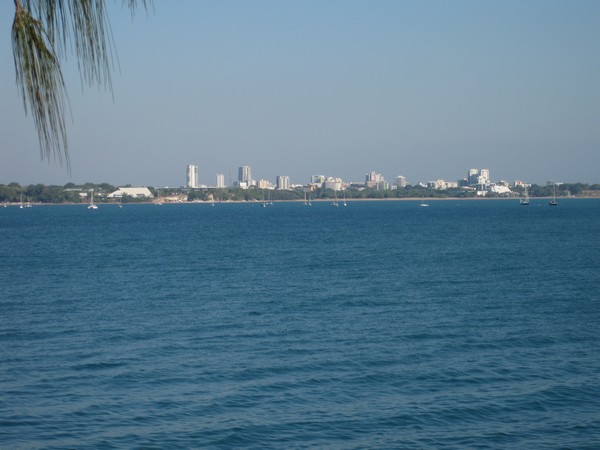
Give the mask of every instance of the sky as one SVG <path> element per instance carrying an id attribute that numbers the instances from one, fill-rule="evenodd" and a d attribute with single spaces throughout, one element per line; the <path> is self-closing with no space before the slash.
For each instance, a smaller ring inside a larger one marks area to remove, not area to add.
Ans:
<path id="1" fill-rule="evenodd" d="M 274 181 L 277 175 L 288 175 L 293 183 L 307 183 L 311 175 L 320 174 L 361 182 L 368 171 L 380 172 L 389 181 L 402 174 L 410 184 L 438 179 L 453 181 L 465 177 L 470 168 L 489 168 L 492 180 L 519 180 L 541 184 L 547 181 L 600 183 L 600 2 L 596 0 L 439 0 L 300 0 L 155 0 L 153 10 L 133 17 L 116 2 L 107 1 L 119 63 L 113 74 L 113 93 L 83 85 L 73 56 L 63 66 L 73 116 L 68 121 L 71 173 L 56 161 L 42 161 L 32 117 L 26 115 L 15 81 L 10 32 L 14 8 L 13 2 L 0 2 L 0 184 L 60 184 L 85 182 L 173 187 L 185 185 L 185 165 L 197 164 L 200 184 L 214 185 L 217 172 L 236 179 L 238 166 L 251 165 L 253 178 Z"/>

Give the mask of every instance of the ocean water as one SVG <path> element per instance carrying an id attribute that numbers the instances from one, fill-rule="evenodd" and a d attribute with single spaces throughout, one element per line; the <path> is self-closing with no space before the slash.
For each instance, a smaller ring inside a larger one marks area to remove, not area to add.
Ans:
<path id="1" fill-rule="evenodd" d="M 121 209 L 107 204 L 92 212 L 82 205 L 0 209 L 0 449 L 169 448 L 571 448 L 600 448 L 600 200 L 561 199 L 558 208 L 536 199 L 526 208 L 513 201 L 432 201 L 427 209 L 415 201 L 349 202 L 347 207 L 334 208 L 328 203 L 277 203 L 264 209 L 257 204 L 126 205 Z"/>

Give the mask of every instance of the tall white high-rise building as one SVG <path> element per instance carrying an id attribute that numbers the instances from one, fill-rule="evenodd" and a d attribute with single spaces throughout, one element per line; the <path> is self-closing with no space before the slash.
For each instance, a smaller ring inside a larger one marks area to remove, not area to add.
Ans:
<path id="1" fill-rule="evenodd" d="M 216 188 L 225 188 L 225 183 L 224 174 L 217 174 L 216 177 Z"/>
<path id="2" fill-rule="evenodd" d="M 239 166 L 238 177 L 238 181 L 241 182 L 248 182 L 252 179 L 251 176 L 251 167 L 249 166 L 241 166 L 240 168 Z"/>
<path id="3" fill-rule="evenodd" d="M 186 169 L 186 186 L 189 188 L 197 188 L 198 186 L 198 167 L 195 165 L 188 165 Z"/>
<path id="4" fill-rule="evenodd" d="M 489 169 L 481 169 L 480 174 L 480 179 L 481 183 L 479 184 L 489 184 L 490 182 L 490 173 Z"/>
<path id="5" fill-rule="evenodd" d="M 477 188 L 481 190 L 485 190 L 491 183 L 490 178 L 490 173 L 489 169 L 470 169 L 468 177 L 468 184 L 472 186 L 477 186 Z"/>
<path id="6" fill-rule="evenodd" d="M 396 177 L 396 179 L 395 183 L 397 187 L 401 187 L 403 188 L 407 186 L 406 178 L 403 176 L 400 175 Z"/>
<path id="7" fill-rule="evenodd" d="M 276 183 L 277 189 L 280 190 L 289 190 L 290 186 L 290 181 L 289 176 L 277 176 Z"/>

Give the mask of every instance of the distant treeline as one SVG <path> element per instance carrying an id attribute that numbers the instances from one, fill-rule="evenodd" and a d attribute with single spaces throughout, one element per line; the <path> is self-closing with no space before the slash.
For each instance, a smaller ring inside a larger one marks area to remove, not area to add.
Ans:
<path id="1" fill-rule="evenodd" d="M 63 186 L 37 184 L 22 186 L 17 183 L 11 183 L 7 185 L 0 184 L 0 203 L 17 203 L 21 201 L 35 203 L 86 203 L 88 193 L 93 189 L 95 202 L 150 202 L 154 199 L 142 199 L 125 196 L 121 200 L 108 198 L 107 195 L 117 190 L 115 186 L 105 183 L 98 184 L 88 183 L 81 185 L 70 183 Z M 255 188 L 244 189 L 234 188 L 215 189 L 211 188 L 194 189 L 184 188 L 160 188 L 160 197 L 178 196 L 185 198 L 189 201 L 260 201 L 304 200 L 306 192 L 301 188 L 290 190 L 267 190 Z M 379 190 L 364 188 L 349 188 L 343 192 L 326 189 L 317 189 L 306 194 L 310 199 L 332 199 L 344 196 L 348 199 L 432 198 L 471 198 L 477 196 L 475 191 L 462 188 L 440 190 L 416 186 L 386 190 Z M 589 195 L 600 196 L 600 184 L 572 183 L 564 183 L 556 186 L 556 195 L 560 197 Z M 552 195 L 552 186 L 541 186 L 533 184 L 528 190 L 530 197 L 548 197 Z M 517 196 L 523 194 L 523 187 L 512 187 L 513 194 L 508 196 Z M 488 192 L 487 198 L 507 197 L 507 195 L 500 195 Z M 156 196 L 158 190 L 149 186 L 150 191 Z"/>

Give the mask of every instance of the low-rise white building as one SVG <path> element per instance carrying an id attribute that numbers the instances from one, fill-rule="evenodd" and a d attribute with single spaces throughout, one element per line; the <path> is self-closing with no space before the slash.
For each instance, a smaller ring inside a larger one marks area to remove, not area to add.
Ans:
<path id="1" fill-rule="evenodd" d="M 119 187 L 117 190 L 107 195 L 108 198 L 120 198 L 126 195 L 135 198 L 153 198 L 153 195 L 147 187 Z"/>
<path id="2" fill-rule="evenodd" d="M 498 184 L 494 184 L 490 186 L 490 191 L 497 194 L 505 195 L 512 194 L 512 192 L 508 186 L 506 186 Z"/>
<path id="3" fill-rule="evenodd" d="M 274 189 L 274 185 L 270 182 L 269 181 L 264 179 L 260 179 L 257 184 L 257 187 L 260 189 Z"/>

